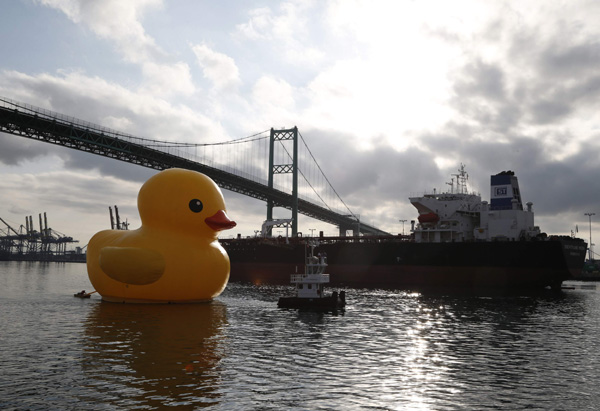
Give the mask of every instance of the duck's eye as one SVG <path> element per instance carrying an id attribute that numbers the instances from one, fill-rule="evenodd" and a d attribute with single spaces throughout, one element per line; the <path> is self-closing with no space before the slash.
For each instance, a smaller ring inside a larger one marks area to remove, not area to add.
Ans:
<path id="1" fill-rule="evenodd" d="M 189 207 L 192 212 L 197 213 L 201 212 L 203 208 L 203 205 L 201 201 L 197 199 L 194 199 L 189 202 Z"/>

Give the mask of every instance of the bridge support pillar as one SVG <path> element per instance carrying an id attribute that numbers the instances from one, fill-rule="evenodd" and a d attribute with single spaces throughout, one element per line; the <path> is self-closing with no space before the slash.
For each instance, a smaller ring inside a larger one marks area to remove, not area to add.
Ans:
<path id="1" fill-rule="evenodd" d="M 268 188 L 273 189 L 273 180 L 274 174 L 292 173 L 292 204 L 290 204 L 292 212 L 292 236 L 296 237 L 298 233 L 298 130 L 296 126 L 292 129 L 275 130 L 271 128 L 270 132 Z M 292 164 L 275 164 L 274 157 L 275 141 L 283 141 L 286 140 L 293 140 L 292 160 Z M 267 203 L 267 220 L 273 220 L 273 209 L 275 205 L 271 199 Z M 269 228 L 268 235 L 272 235 L 272 228 Z"/>
<path id="2" fill-rule="evenodd" d="M 347 231 L 350 230 L 352 231 L 352 235 L 358 237 L 356 236 L 360 236 L 359 228 L 355 225 L 351 226 L 347 226 L 345 225 L 339 227 L 339 237 L 343 237 L 347 236 Z"/>
<path id="3" fill-rule="evenodd" d="M 346 217 L 352 217 L 356 219 L 355 223 L 340 224 L 339 229 L 339 235 L 340 237 L 344 237 L 347 235 L 347 231 L 350 230 L 352 231 L 352 235 L 356 237 L 360 236 L 360 217 L 355 215 L 349 215 Z"/>

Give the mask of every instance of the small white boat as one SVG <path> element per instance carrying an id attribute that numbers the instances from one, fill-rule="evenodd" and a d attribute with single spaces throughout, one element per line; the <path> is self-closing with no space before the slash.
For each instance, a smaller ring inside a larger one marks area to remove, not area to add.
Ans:
<path id="1" fill-rule="evenodd" d="M 305 271 L 301 274 L 292 274 L 290 281 L 295 288 L 296 292 L 296 296 L 290 297 L 280 297 L 278 303 L 278 307 L 283 308 L 296 308 L 333 309 L 343 308 L 346 304 L 345 299 L 345 291 L 339 292 L 335 291 L 330 295 L 324 296 L 324 285 L 329 283 L 330 277 L 325 271 L 327 266 L 327 256 L 319 254 L 315 257 L 314 250 L 318 245 L 318 242 L 312 241 L 306 244 L 305 255 Z"/>

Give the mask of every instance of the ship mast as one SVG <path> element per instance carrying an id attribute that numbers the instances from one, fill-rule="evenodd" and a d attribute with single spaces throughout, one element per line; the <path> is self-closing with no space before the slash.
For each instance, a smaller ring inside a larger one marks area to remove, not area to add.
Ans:
<path id="1" fill-rule="evenodd" d="M 445 183 L 451 187 L 450 192 L 452 195 L 454 192 L 454 177 L 452 177 L 450 182 Z"/>
<path id="2" fill-rule="evenodd" d="M 467 188 L 468 174 L 466 173 L 465 166 L 462 162 L 458 170 L 459 174 L 450 174 L 454 177 L 456 177 L 457 193 L 460 194 L 466 194 L 468 193 Z M 450 184 L 453 189 L 454 178 L 453 178 L 452 183 L 448 183 L 446 184 Z"/>

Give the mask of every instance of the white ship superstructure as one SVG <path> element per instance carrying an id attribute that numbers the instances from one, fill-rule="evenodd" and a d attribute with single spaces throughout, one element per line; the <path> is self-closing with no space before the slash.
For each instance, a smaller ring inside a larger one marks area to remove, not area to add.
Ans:
<path id="1" fill-rule="evenodd" d="M 453 175 L 452 183 L 448 183 L 451 187 L 450 192 L 426 194 L 420 197 L 411 197 L 410 201 L 419 211 L 418 224 L 412 227 L 416 242 L 435 242 L 492 241 L 510 241 L 530 239 L 541 235 L 539 228 L 534 225 L 534 215 L 532 209 L 532 203 L 527 203 L 527 209 L 523 210 L 518 182 L 517 178 L 512 171 L 507 171 L 491 176 L 491 202 L 483 201 L 478 193 L 469 193 L 467 187 L 468 176 L 462 163 L 458 174 Z"/>

